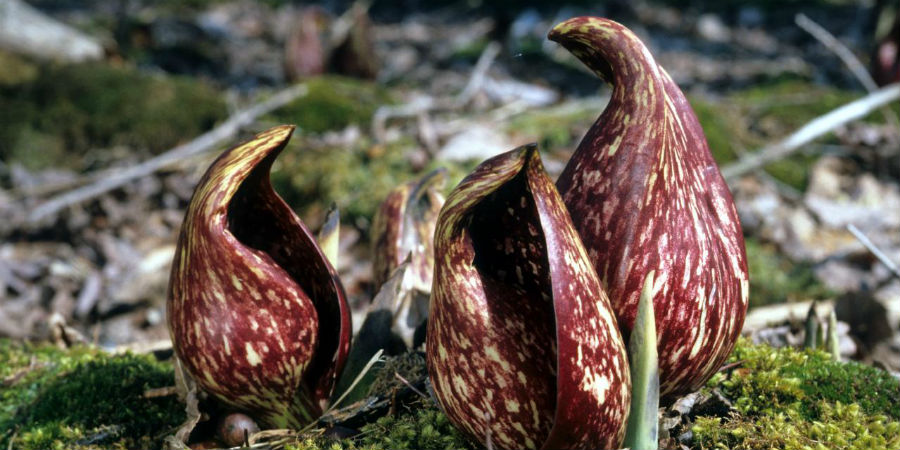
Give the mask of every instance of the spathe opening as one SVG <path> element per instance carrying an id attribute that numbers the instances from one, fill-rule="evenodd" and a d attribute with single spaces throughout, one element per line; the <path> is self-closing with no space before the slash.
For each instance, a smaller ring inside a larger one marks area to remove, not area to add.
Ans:
<path id="1" fill-rule="evenodd" d="M 340 344 L 342 323 L 341 304 L 338 290 L 325 259 L 313 236 L 271 186 L 269 175 L 273 162 L 285 144 L 274 150 L 255 166 L 238 188 L 228 205 L 227 216 L 227 228 L 241 244 L 265 253 L 295 281 L 311 300 L 316 310 L 319 324 L 315 356 L 305 372 L 306 388 L 316 389 L 326 396 L 330 387 L 334 380 L 327 380 L 324 374 L 332 369 L 334 356 Z"/>
<path id="2" fill-rule="evenodd" d="M 500 365 L 505 373 L 499 375 L 511 380 L 504 394 L 504 404 L 497 404 L 497 414 L 510 416 L 506 423 L 520 423 L 530 436 L 542 436 L 541 441 L 529 443 L 539 447 L 552 428 L 556 403 L 557 369 L 556 325 L 546 244 L 531 191 L 528 187 L 525 169 L 474 206 L 469 216 L 467 229 L 474 254 L 473 264 L 481 280 L 487 300 L 487 314 L 491 315 L 497 337 L 488 355 L 503 361 Z"/>

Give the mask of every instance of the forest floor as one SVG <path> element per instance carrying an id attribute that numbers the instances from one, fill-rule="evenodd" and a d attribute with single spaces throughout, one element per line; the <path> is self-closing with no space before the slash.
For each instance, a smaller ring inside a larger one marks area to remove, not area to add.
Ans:
<path id="1" fill-rule="evenodd" d="M 296 124 L 298 130 L 273 169 L 273 186 L 313 230 L 319 229 L 332 202 L 341 212 L 338 270 L 359 326 L 376 291 L 372 271 L 372 216 L 391 189 L 441 166 L 449 169 L 445 193 L 482 160 L 525 143 L 537 142 L 547 170 L 554 179 L 609 99 L 610 89 L 545 36 L 552 24 L 583 14 L 610 17 L 632 28 L 690 99 L 719 165 L 726 171 L 818 117 L 867 94 L 865 86 L 834 52 L 795 22 L 799 13 L 832 33 L 867 65 L 877 33 L 889 20 L 851 2 L 761 2 L 708 9 L 642 2 L 594 7 L 463 6 L 452 2 L 429 8 L 411 1 L 405 14 L 384 5 L 301 6 L 287 2 L 208 1 L 144 3 L 88 2 L 75 8 L 62 2 L 39 1 L 31 3 L 50 17 L 79 29 L 105 48 L 100 60 L 77 63 L 52 62 L 0 47 L 0 362 L 0 444 L 12 448 L 157 448 L 184 421 L 183 405 L 174 396 L 170 341 L 165 318 L 166 289 L 178 231 L 195 185 L 212 160 L 224 149 L 276 124 Z M 788 155 L 728 178 L 744 228 L 751 278 L 750 308 L 743 339 L 725 369 L 699 395 L 661 411 L 663 445 L 670 448 L 833 447 L 898 446 L 900 409 L 870 400 L 900 393 L 900 277 L 859 239 L 862 234 L 895 265 L 900 258 L 900 101 L 889 106 L 831 130 Z M 413 352 L 388 358 L 369 404 L 351 406 L 312 434 L 268 436 L 258 446 L 445 448 L 466 446 L 428 396 L 415 393 L 426 384 L 421 354 Z M 833 308 L 840 323 L 841 354 L 850 364 L 834 363 L 821 352 L 801 350 L 804 321 L 811 304 L 823 319 Z M 124 414 L 76 402 L 95 394 L 134 408 Z M 214 417 L 198 427 L 193 439 L 210 446 Z M 865 424 L 876 440 L 860 441 L 853 422 Z M 221 133 L 210 146 L 197 138 L 212 129 Z M 772 429 L 782 430 L 783 441 L 759 441 Z M 253 106 L 281 104 L 260 112 Z M 814 423 L 841 428 L 818 430 Z"/>

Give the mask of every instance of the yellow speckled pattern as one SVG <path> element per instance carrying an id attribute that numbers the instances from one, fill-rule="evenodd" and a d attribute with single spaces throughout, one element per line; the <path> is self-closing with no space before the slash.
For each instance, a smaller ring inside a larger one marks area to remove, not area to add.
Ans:
<path id="1" fill-rule="evenodd" d="M 336 274 L 317 246 L 308 229 L 272 189 L 267 177 L 272 163 L 289 138 L 294 127 L 282 126 L 263 132 L 250 141 L 226 151 L 212 164 L 195 190 L 180 233 L 169 286 L 167 320 L 177 356 L 202 389 L 238 409 L 250 413 L 266 427 L 300 427 L 318 417 L 349 349 L 349 310 Z"/>
<path id="2" fill-rule="evenodd" d="M 592 261 L 607 290 L 624 334 L 628 335 L 633 323 L 644 278 L 650 270 L 658 275 L 654 305 L 658 329 L 661 394 L 668 397 L 698 389 L 718 369 L 731 350 L 742 328 L 748 297 L 748 275 L 742 231 L 730 193 L 710 153 L 701 128 L 684 95 L 631 31 L 617 23 L 603 18 L 580 17 L 558 24 L 548 36 L 563 45 L 614 88 L 609 105 L 586 135 L 556 183 Z"/>
<path id="3" fill-rule="evenodd" d="M 491 441 L 496 448 L 616 448 L 621 442 L 630 399 L 630 381 L 624 346 L 609 303 L 559 195 L 543 168 L 535 146 L 526 146 L 485 161 L 453 190 L 439 216 L 435 240 L 435 278 L 427 340 L 429 371 L 436 396 L 453 423 L 473 439 L 484 442 L 490 428 Z"/>

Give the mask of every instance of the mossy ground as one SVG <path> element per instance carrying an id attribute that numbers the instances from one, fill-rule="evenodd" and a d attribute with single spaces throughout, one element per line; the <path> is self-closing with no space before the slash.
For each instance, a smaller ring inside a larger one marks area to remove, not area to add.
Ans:
<path id="1" fill-rule="evenodd" d="M 430 450 L 471 449 L 475 448 L 452 426 L 446 416 L 437 406 L 433 399 L 414 394 L 411 401 L 402 401 L 397 393 L 406 388 L 407 383 L 422 385 L 427 377 L 425 354 L 416 350 L 399 355 L 387 357 L 372 369 L 373 375 L 365 394 L 370 398 L 393 398 L 391 408 L 387 414 L 361 426 L 358 435 L 340 441 L 319 436 L 301 438 L 285 448 L 289 450 L 314 450 L 318 449 L 343 450 L 413 449 Z"/>
<path id="2" fill-rule="evenodd" d="M 829 290 L 816 278 L 812 266 L 807 263 L 796 263 L 779 253 L 774 246 L 765 244 L 754 238 L 748 236 L 745 240 L 750 278 L 750 307 L 804 300 L 829 298 L 833 293 Z"/>
<path id="3" fill-rule="evenodd" d="M 19 75 L 0 84 L 0 159 L 9 162 L 16 161 L 31 169 L 61 166 L 82 169 L 89 151 L 123 145 L 142 152 L 159 153 L 206 131 L 227 114 L 224 100 L 213 87 L 203 82 L 186 78 L 144 74 L 133 68 L 102 63 L 30 66 L 35 73 L 30 74 L 26 67 L 18 71 Z"/>
<path id="4" fill-rule="evenodd" d="M 731 356 L 729 362 L 741 362 L 739 367 L 725 374 L 717 374 L 707 386 L 720 389 L 726 397 L 732 400 L 737 412 L 728 417 L 698 417 L 692 428 L 695 449 L 745 449 L 768 448 L 793 449 L 817 449 L 898 448 L 900 444 L 900 382 L 885 371 L 854 362 L 835 362 L 829 354 L 817 350 L 774 349 L 765 345 L 754 345 L 742 338 Z"/>
<path id="5" fill-rule="evenodd" d="M 0 369 L 3 386 L 0 399 L 0 448 L 35 449 L 80 448 L 159 448 L 163 438 L 185 419 L 184 409 L 174 396 L 145 399 L 143 393 L 149 389 L 169 386 L 174 382 L 171 365 L 156 362 L 149 356 L 127 355 L 113 356 L 96 349 L 80 347 L 64 351 L 48 345 L 39 346 L 8 340 L 0 340 L 0 360 L 7 361 Z"/>
<path id="6" fill-rule="evenodd" d="M 306 81 L 308 93 L 295 101 L 271 113 L 268 118 L 275 121 L 298 125 L 300 133 L 321 133 L 334 130 L 341 130 L 349 125 L 370 126 L 373 114 L 379 106 L 394 103 L 388 90 L 375 83 L 331 75 L 312 78 Z"/>
<path id="7" fill-rule="evenodd" d="M 337 440 L 321 436 L 304 438 L 285 446 L 285 450 L 380 450 L 384 449 L 411 450 L 463 450 L 475 448 L 453 428 L 447 417 L 429 400 L 414 408 L 407 408 L 394 415 L 383 416 L 373 423 L 364 425 L 360 430 L 360 434 L 352 438 Z"/>
<path id="8" fill-rule="evenodd" d="M 828 354 L 813 350 L 777 349 L 740 340 L 728 362 L 741 362 L 737 368 L 715 375 L 706 388 L 719 390 L 734 403 L 735 411 L 728 417 L 696 417 L 691 428 L 694 449 L 742 449 L 765 448 L 803 449 L 832 448 L 896 448 L 900 443 L 900 382 L 885 371 L 857 363 L 837 363 Z M 146 400 L 142 395 L 148 389 L 172 385 L 172 368 L 149 357 L 132 355 L 110 356 L 96 349 L 80 348 L 65 350 L 0 339 L 0 358 L 9 362 L 0 368 L 4 388 L 0 393 L 0 448 L 35 449 L 72 448 L 159 448 L 163 437 L 172 433 L 184 418 L 183 406 L 172 396 Z M 335 450 L 412 449 L 475 449 L 452 426 L 431 399 L 416 397 L 413 401 L 401 403 L 385 415 L 359 427 L 359 435 L 338 440 L 316 432 L 288 442 L 285 448 L 295 450 L 331 449 Z"/>
<path id="9" fill-rule="evenodd" d="M 743 152 L 752 151 L 785 137 L 811 120 L 866 94 L 859 92 L 818 85 L 799 79 L 783 79 L 761 84 L 748 89 L 736 91 L 716 100 L 695 96 L 688 98 L 702 125 L 714 157 L 720 165 L 735 161 Z M 775 178 L 794 188 L 802 191 L 808 183 L 809 169 L 816 158 L 815 154 L 802 151 L 765 166 L 765 170 Z M 884 121 L 879 112 L 873 112 L 866 120 Z M 834 138 L 826 136 L 816 141 L 825 144 L 833 142 Z M 892 105 L 894 111 L 900 111 L 900 106 Z"/>
<path id="10" fill-rule="evenodd" d="M 438 167 L 445 167 L 448 171 L 448 180 L 445 186 L 445 194 L 462 179 L 465 174 L 475 166 L 477 162 L 460 163 L 442 162 L 419 167 L 408 159 L 409 151 L 417 145 L 413 141 L 404 139 L 385 145 L 375 144 L 364 138 L 347 147 L 307 146 L 303 135 L 294 138 L 276 162 L 272 175 L 272 182 L 277 192 L 312 226 L 323 219 L 327 207 L 333 202 L 340 208 L 342 221 L 356 226 L 366 232 L 375 211 L 391 190 Z"/>
<path id="11" fill-rule="evenodd" d="M 537 142 L 542 152 L 558 153 L 565 158 L 576 148 L 585 132 L 593 123 L 601 112 L 599 109 L 594 109 L 593 103 L 577 102 L 524 112 L 512 118 L 506 126 L 507 131 L 515 137 Z"/>

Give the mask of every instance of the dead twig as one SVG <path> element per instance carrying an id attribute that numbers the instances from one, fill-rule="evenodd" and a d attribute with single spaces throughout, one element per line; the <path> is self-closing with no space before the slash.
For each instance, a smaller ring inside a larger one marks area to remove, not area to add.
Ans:
<path id="1" fill-rule="evenodd" d="M 863 86 L 870 93 L 877 90 L 878 86 L 865 67 L 859 60 L 854 53 L 832 34 L 827 30 L 803 14 L 801 13 L 795 16 L 795 22 L 798 26 L 806 31 L 833 53 L 840 59 Z M 893 111 L 885 107 L 880 109 L 886 121 L 896 127 L 900 126 L 900 120 Z"/>
<path id="2" fill-rule="evenodd" d="M 900 279 L 900 268 L 883 252 L 860 230 L 854 224 L 850 224 L 845 228 L 861 243 L 883 264 L 887 267 L 894 277 Z"/>
<path id="3" fill-rule="evenodd" d="M 900 98 L 900 83 L 894 83 L 854 101 L 844 105 L 812 120 L 784 139 L 750 154 L 734 163 L 728 165 L 722 168 L 722 174 L 727 181 L 733 180 L 740 176 L 757 169 L 771 162 L 776 161 L 792 154 L 802 146 L 844 124 L 864 117 L 874 110 Z"/>
<path id="4" fill-rule="evenodd" d="M 164 448 L 181 450 L 189 448 L 186 445 L 190 434 L 199 422 L 202 415 L 199 409 L 199 397 L 200 391 L 195 382 L 183 367 L 179 360 L 176 357 L 174 362 L 175 380 L 175 390 L 179 400 L 185 403 L 186 418 L 173 435 L 166 437 L 164 444 Z"/>
<path id="5" fill-rule="evenodd" d="M 299 431 L 288 429 L 270 429 L 268 430 L 263 430 L 255 433 L 249 436 L 248 440 L 251 447 L 258 447 L 258 444 L 267 441 L 273 441 L 287 439 L 292 439 L 306 432 L 305 431 L 297 432 Z"/>
<path id="6" fill-rule="evenodd" d="M 409 381 L 397 372 L 395 370 L 394 376 L 400 381 L 408 387 L 414 392 L 423 398 L 427 400 L 430 398 L 420 390 L 412 385 Z"/>
<path id="7" fill-rule="evenodd" d="M 109 352 L 114 355 L 128 353 L 145 354 L 171 351 L 173 347 L 171 339 L 159 339 L 161 340 L 149 341 L 141 341 L 117 346 Z"/>
<path id="8" fill-rule="evenodd" d="M 51 316 L 48 322 L 51 329 L 54 343 L 61 349 L 67 349 L 77 345 L 91 345 L 91 342 L 79 331 L 68 325 L 64 317 L 59 312 L 54 312 Z"/>
<path id="9" fill-rule="evenodd" d="M 373 115 L 372 130 L 374 135 L 379 142 L 384 142 L 386 138 L 386 124 L 389 119 L 400 118 L 417 118 L 421 127 L 424 121 L 426 127 L 430 122 L 427 117 L 428 113 L 435 111 L 457 110 L 466 106 L 483 87 L 487 72 L 499 54 L 502 47 L 499 43 L 492 41 L 484 49 L 474 67 L 466 85 L 456 96 L 448 98 L 421 97 L 402 105 L 380 106 Z M 428 130 L 426 132 L 426 145 L 430 146 L 435 145 L 427 141 L 432 136 L 427 136 Z"/>
<path id="10" fill-rule="evenodd" d="M 800 13 L 795 16 L 795 22 L 798 26 L 806 31 L 842 60 L 848 68 L 867 90 L 871 92 L 878 89 L 877 85 L 863 65 L 856 57 L 853 52 L 828 31 L 809 18 L 804 14 Z"/>
<path id="11" fill-rule="evenodd" d="M 305 95 L 309 88 L 304 84 L 298 84 L 280 91 L 271 97 L 246 109 L 237 112 L 220 125 L 190 141 L 129 169 L 104 171 L 95 175 L 92 183 L 51 198 L 38 205 L 28 214 L 27 221 L 33 224 L 53 215 L 65 208 L 85 201 L 127 184 L 135 179 L 143 177 L 170 166 L 183 159 L 214 148 L 238 133 L 240 129 L 250 124 L 260 116 L 279 108 Z"/>
<path id="12" fill-rule="evenodd" d="M 145 399 L 164 397 L 175 395 L 178 393 L 178 389 L 174 386 L 166 386 L 168 387 L 155 388 L 146 390 L 142 395 Z"/>
<path id="13" fill-rule="evenodd" d="M 483 86 L 487 72 L 500 53 L 501 45 L 495 41 L 491 41 L 482 52 L 477 61 L 467 84 L 455 100 L 457 106 L 461 107 L 468 103 L 477 93 Z"/>
<path id="14" fill-rule="evenodd" d="M 743 359 L 730 363 L 724 365 L 719 368 L 718 373 L 725 373 L 730 371 L 743 365 L 743 364 L 747 361 Z"/>

